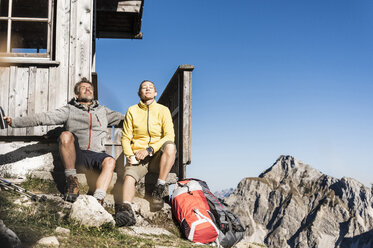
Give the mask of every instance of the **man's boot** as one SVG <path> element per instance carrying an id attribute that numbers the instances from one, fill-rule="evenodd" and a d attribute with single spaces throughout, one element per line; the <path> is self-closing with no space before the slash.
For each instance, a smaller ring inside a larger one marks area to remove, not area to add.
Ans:
<path id="1" fill-rule="evenodd" d="M 75 201 L 79 195 L 79 185 L 78 178 L 71 175 L 66 178 L 66 179 L 65 200 L 71 202 L 75 202 Z"/>
<path id="2" fill-rule="evenodd" d="M 159 185 L 156 185 L 152 193 L 151 208 L 152 211 L 158 211 L 162 209 L 164 205 L 163 193 L 165 189 L 165 185 L 157 184 Z"/>
<path id="3" fill-rule="evenodd" d="M 136 221 L 134 213 L 130 204 L 128 203 L 123 203 L 121 204 L 116 204 L 115 207 L 115 219 L 116 225 L 120 227 L 123 226 L 132 226 L 136 224 Z"/>

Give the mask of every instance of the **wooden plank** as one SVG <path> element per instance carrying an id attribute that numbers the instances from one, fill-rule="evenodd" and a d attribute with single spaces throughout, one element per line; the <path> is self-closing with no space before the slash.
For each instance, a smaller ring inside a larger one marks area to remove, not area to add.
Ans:
<path id="1" fill-rule="evenodd" d="M 29 70 L 28 66 L 27 68 L 17 67 L 11 66 L 10 82 L 9 107 L 9 112 L 11 117 L 21 117 L 27 115 L 27 106 L 28 88 Z M 8 130 L 8 135 L 18 136 L 22 136 L 26 135 L 26 128 L 12 128 Z"/>
<path id="2" fill-rule="evenodd" d="M 184 71 L 183 74 L 183 97 L 182 101 L 183 107 L 183 137 L 182 135 L 183 143 L 183 164 L 190 164 L 191 162 L 191 95 L 191 90 L 192 72 L 190 71 Z"/>
<path id="3" fill-rule="evenodd" d="M 35 105 L 35 113 L 40 113 L 48 111 L 48 93 L 49 69 L 47 68 L 39 68 L 37 69 L 36 78 L 36 82 L 35 87 L 36 97 L 34 105 Z M 41 135 L 46 134 L 47 130 L 47 126 L 39 126 L 34 128 L 34 135 Z"/>
<path id="4" fill-rule="evenodd" d="M 35 66 L 31 66 L 30 68 L 29 66 L 29 82 L 28 87 L 27 110 L 27 115 L 31 115 L 35 114 L 35 102 L 37 92 L 36 94 L 35 90 L 36 80 L 36 75 L 37 69 Z M 26 129 L 26 135 L 31 136 L 29 135 L 34 135 L 34 131 L 36 129 L 33 127 L 29 127 L 27 128 Z"/>
<path id="5" fill-rule="evenodd" d="M 116 161 L 117 166 L 119 165 L 124 166 L 124 155 L 123 151 L 122 146 L 114 146 L 114 153 L 115 153 L 113 157 L 117 160 Z"/>
<path id="6" fill-rule="evenodd" d="M 114 145 L 121 146 L 121 142 L 122 130 L 121 128 L 114 128 L 114 137 L 112 134 L 112 129 L 110 128 L 108 128 L 108 134 L 106 138 L 105 144 L 108 145 Z"/>
<path id="7" fill-rule="evenodd" d="M 47 107 L 46 111 L 50 111 L 61 107 L 66 104 L 67 96 L 67 83 L 68 81 L 66 75 L 65 77 L 65 81 L 59 80 L 58 81 L 57 75 L 61 75 L 61 68 L 50 67 L 49 69 L 48 76 L 48 80 L 47 84 L 48 86 L 47 103 Z M 54 129 L 62 125 L 53 125 L 47 127 L 46 131 L 49 131 Z"/>
<path id="8" fill-rule="evenodd" d="M 74 96 L 73 92 L 74 82 L 75 84 L 77 78 L 76 74 L 77 74 L 76 70 L 77 42 L 78 37 L 77 30 L 78 20 L 77 10 L 78 6 L 78 1 L 74 1 L 70 0 L 70 21 L 69 19 L 70 26 L 70 30 L 69 43 L 70 47 L 69 52 L 69 77 L 68 90 L 67 95 L 68 93 L 68 99 L 72 98 Z"/>
<path id="9" fill-rule="evenodd" d="M 66 104 L 68 100 L 69 82 L 69 77 L 70 73 L 69 71 L 70 43 L 70 24 L 71 0 L 57 0 L 56 23 L 56 38 L 55 55 L 55 59 L 61 63 L 57 69 L 50 68 L 49 79 L 49 92 L 52 92 L 52 94 L 49 93 L 49 99 L 48 110 L 52 110 L 61 107 Z M 58 94 L 54 93 L 58 91 Z"/>
<path id="10" fill-rule="evenodd" d="M 10 68 L 8 67 L 0 67 L 0 106 L 3 108 L 5 115 L 8 115 L 8 109 L 9 91 L 9 84 Z M 7 136 L 7 129 L 0 129 L 0 136 Z"/>
<path id="11" fill-rule="evenodd" d="M 114 136 L 113 141 L 115 145 L 121 145 L 122 129 L 123 128 L 114 128 Z"/>
<path id="12" fill-rule="evenodd" d="M 135 13 L 139 13 L 140 11 L 141 5 L 141 1 L 119 1 L 117 6 L 117 10 L 115 11 L 120 12 Z"/>
<path id="13" fill-rule="evenodd" d="M 73 97 L 72 89 L 76 82 L 78 82 L 82 77 L 86 77 L 87 79 L 91 79 L 92 55 L 92 47 L 93 13 L 93 1 L 89 0 L 81 0 L 79 1 L 72 1 L 71 6 L 71 16 L 70 20 L 71 22 L 70 43 L 71 47 L 70 52 L 70 73 L 71 71 L 70 80 L 70 87 L 69 96 Z"/>
<path id="14" fill-rule="evenodd" d="M 25 66 L 30 65 L 34 65 L 53 66 L 57 66 L 60 64 L 59 61 L 53 61 L 48 58 L 22 57 L 7 57 L 5 58 L 1 58 L 0 62 L 0 66 L 20 65 Z"/>
<path id="15" fill-rule="evenodd" d="M 143 38 L 143 34 L 141 33 L 136 34 L 123 32 L 122 31 L 118 32 L 119 31 L 113 32 L 98 31 L 97 36 L 99 38 L 111 38 L 128 39 L 141 39 Z"/>
<path id="16" fill-rule="evenodd" d="M 114 157 L 113 150 L 113 146 L 111 145 L 105 145 L 105 152 L 110 155 Z"/>
<path id="17" fill-rule="evenodd" d="M 17 67 L 15 66 L 10 66 L 9 79 L 9 91 L 8 95 L 9 99 L 8 104 L 8 116 L 14 118 L 15 116 L 15 91 L 16 77 L 16 73 Z M 8 133 L 7 131 L 8 136 L 11 136 L 15 130 L 12 129 L 14 128 L 8 128 Z"/>
<path id="18" fill-rule="evenodd" d="M 140 11 L 141 5 L 141 0 L 122 1 L 114 0 L 97 0 L 97 11 L 101 11 L 118 12 L 137 13 L 141 12 Z"/>

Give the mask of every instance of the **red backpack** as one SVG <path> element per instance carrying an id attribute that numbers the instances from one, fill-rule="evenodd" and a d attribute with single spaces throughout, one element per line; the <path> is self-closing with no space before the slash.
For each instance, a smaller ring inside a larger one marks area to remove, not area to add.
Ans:
<path id="1" fill-rule="evenodd" d="M 179 181 L 174 189 L 172 196 L 172 210 L 175 217 L 178 221 L 182 231 L 186 238 L 195 243 L 202 243 L 204 244 L 213 242 L 218 238 L 219 231 L 214 222 L 212 221 L 211 214 L 208 203 L 204 195 L 201 185 L 196 180 L 188 180 Z"/>
<path id="2" fill-rule="evenodd" d="M 210 191 L 205 181 L 197 179 L 185 179 L 178 182 L 172 194 L 172 210 L 175 217 L 179 222 L 182 233 L 190 240 L 196 243 L 205 243 L 203 244 L 214 242 L 225 248 L 231 247 L 237 243 L 243 238 L 244 230 L 239 220 L 232 212 L 228 211 L 225 207 Z"/>

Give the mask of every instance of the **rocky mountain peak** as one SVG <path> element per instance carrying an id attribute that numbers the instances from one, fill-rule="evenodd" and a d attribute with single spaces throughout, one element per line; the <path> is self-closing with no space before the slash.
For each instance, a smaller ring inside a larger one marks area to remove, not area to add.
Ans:
<path id="1" fill-rule="evenodd" d="M 258 176 L 261 178 L 266 178 L 276 182 L 279 184 L 285 181 L 294 181 L 299 182 L 303 180 L 308 181 L 315 180 L 321 177 L 322 173 L 308 165 L 302 162 L 291 156 L 287 155 L 281 155 L 277 160 L 271 167 Z"/>
<path id="2" fill-rule="evenodd" d="M 244 178 L 230 196 L 225 198 L 225 202 L 230 206 L 232 211 L 238 215 L 245 226 L 247 226 L 246 237 L 251 242 L 264 243 L 270 247 L 373 247 L 373 199 L 371 189 L 354 179 L 345 177 L 339 179 L 326 175 L 291 156 L 280 156 L 275 163 L 258 177 Z"/>

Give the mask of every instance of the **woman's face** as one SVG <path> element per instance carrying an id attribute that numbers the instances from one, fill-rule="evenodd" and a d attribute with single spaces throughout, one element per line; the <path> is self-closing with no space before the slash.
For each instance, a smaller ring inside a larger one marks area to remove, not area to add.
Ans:
<path id="1" fill-rule="evenodd" d="M 156 90 L 152 82 L 146 81 L 142 83 L 141 86 L 139 93 L 139 95 L 142 101 L 145 101 L 154 99 L 157 94 Z"/>

